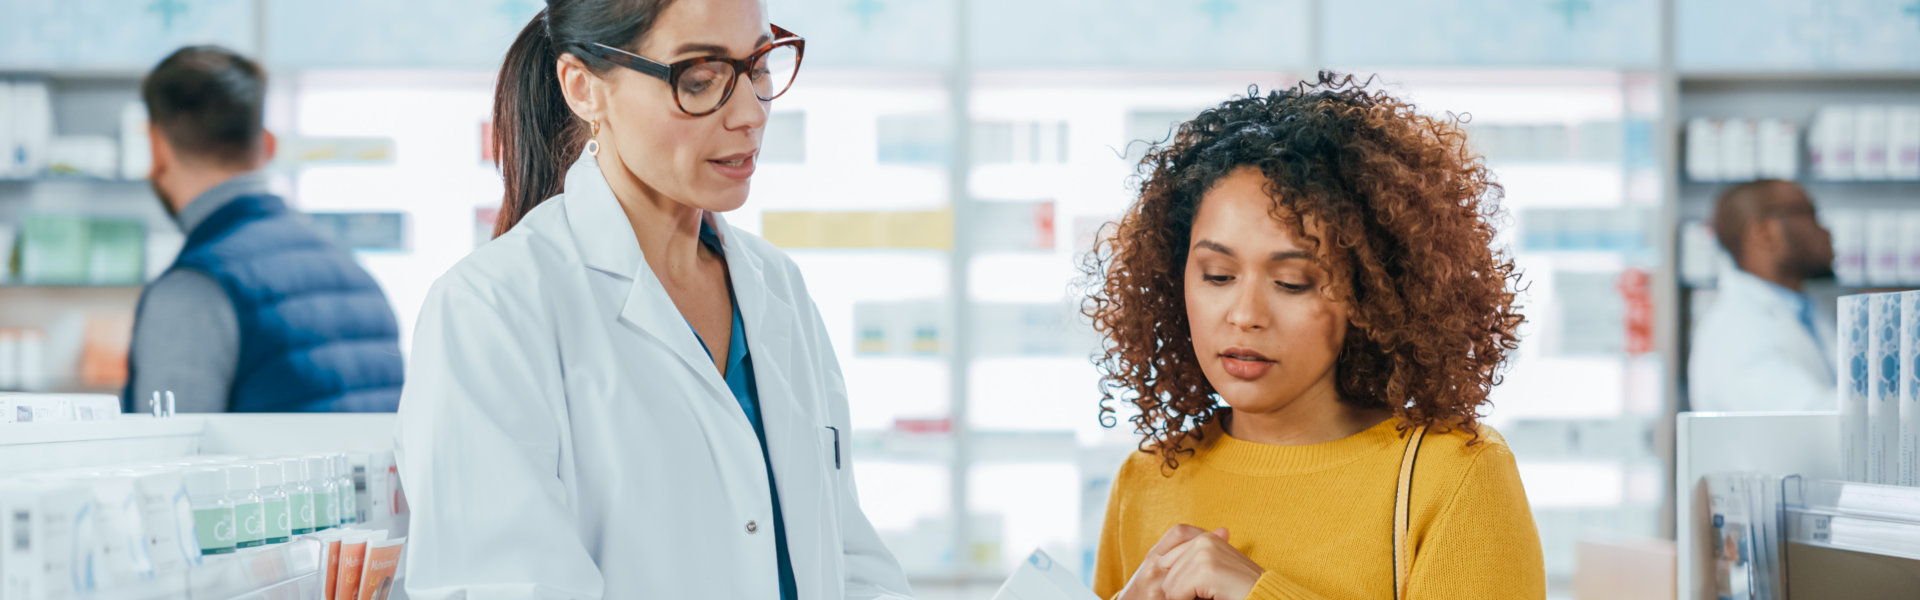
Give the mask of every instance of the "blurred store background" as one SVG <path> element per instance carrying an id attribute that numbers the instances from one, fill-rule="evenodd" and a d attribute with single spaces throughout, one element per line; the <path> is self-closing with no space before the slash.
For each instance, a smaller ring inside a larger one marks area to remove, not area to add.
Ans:
<path id="1" fill-rule="evenodd" d="M 862 506 L 927 596 L 991 588 L 1036 545 L 1089 571 L 1110 477 L 1136 439 L 1127 425 L 1101 427 L 1091 355 L 1098 342 L 1077 312 L 1079 262 L 1098 228 L 1130 202 L 1129 178 L 1145 146 L 1200 110 L 1249 89 L 1290 85 L 1324 67 L 1381 78 L 1429 112 L 1470 115 L 1471 137 L 1506 190 L 1505 240 L 1526 274 L 1526 337 L 1487 419 L 1513 444 L 1539 527 L 1555 596 L 1574 597 L 1587 559 L 1672 536 L 1671 420 L 1685 406 L 1683 374 L 1691 317 L 1712 301 L 1720 252 L 1702 223 L 1725 182 L 1768 176 L 1800 181 L 1813 195 L 1840 251 L 1840 280 L 1813 291 L 1826 299 L 1865 288 L 1920 284 L 1920 172 L 1814 169 L 1808 157 L 1826 147 L 1888 145 L 1881 128 L 1920 103 L 1920 3 L 1909 0 L 1345 0 L 767 0 L 773 21 L 809 39 L 806 66 L 794 90 L 775 104 L 753 198 L 727 220 L 782 245 L 804 269 L 849 382 Z M 406 342 L 429 284 L 490 234 L 502 184 L 487 154 L 493 77 L 511 37 L 543 4 L 532 0 L 139 0 L 0 0 L 0 272 L 0 390 L 117 392 L 123 382 L 131 314 L 142 284 L 166 268 L 183 239 L 148 189 L 139 77 L 179 45 L 212 41 L 260 58 L 271 74 L 267 127 L 282 139 L 273 187 L 353 249 L 391 297 Z"/>

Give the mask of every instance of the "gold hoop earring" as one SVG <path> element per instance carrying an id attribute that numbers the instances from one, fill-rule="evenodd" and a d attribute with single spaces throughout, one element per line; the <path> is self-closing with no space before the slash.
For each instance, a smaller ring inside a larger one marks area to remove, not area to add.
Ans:
<path id="1" fill-rule="evenodd" d="M 591 122 L 592 131 L 590 140 L 585 149 L 590 156 L 597 156 L 599 145 L 597 138 L 599 127 L 597 120 Z"/>

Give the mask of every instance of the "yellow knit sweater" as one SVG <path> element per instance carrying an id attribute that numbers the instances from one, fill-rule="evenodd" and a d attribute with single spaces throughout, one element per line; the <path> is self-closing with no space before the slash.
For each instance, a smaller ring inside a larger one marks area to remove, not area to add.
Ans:
<path id="1" fill-rule="evenodd" d="M 1111 598 L 1123 588 L 1150 549 L 1173 525 L 1188 524 L 1207 530 L 1229 527 L 1231 544 L 1265 569 L 1249 599 L 1393 598 L 1392 525 L 1397 478 L 1406 441 L 1390 419 L 1361 433 L 1333 442 L 1303 446 L 1266 445 L 1230 438 L 1216 425 L 1207 425 L 1206 439 L 1166 477 L 1158 454 L 1134 453 L 1115 477 L 1098 552 L 1093 590 L 1103 598 Z M 1496 431 L 1481 425 L 1482 442 L 1468 447 L 1469 432 L 1428 433 L 1420 451 L 1412 482 L 1409 541 L 1414 553 L 1408 600 L 1545 598 L 1545 577 L 1541 547 L 1512 453 Z"/>

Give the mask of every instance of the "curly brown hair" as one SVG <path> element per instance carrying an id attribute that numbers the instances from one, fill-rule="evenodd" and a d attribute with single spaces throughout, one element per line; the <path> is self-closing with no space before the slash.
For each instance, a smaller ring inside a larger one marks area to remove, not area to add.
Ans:
<path id="1" fill-rule="evenodd" d="M 1504 358 L 1518 346 L 1516 330 L 1524 319 L 1514 302 L 1519 276 L 1510 257 L 1493 249 L 1502 189 L 1467 144 L 1461 116 L 1423 116 L 1411 105 L 1352 77 L 1322 71 L 1316 81 L 1261 95 L 1256 87 L 1183 123 L 1169 141 L 1154 145 L 1139 166 L 1139 199 L 1117 224 L 1109 224 L 1082 266 L 1089 293 L 1081 309 L 1106 339 L 1103 353 L 1094 358 L 1101 374 L 1101 424 L 1115 426 L 1113 399 L 1134 403 L 1141 412 L 1130 419 L 1141 436 L 1140 451 L 1159 453 L 1167 470 L 1175 469 L 1216 413 L 1215 393 L 1195 356 L 1185 307 L 1183 282 L 1191 231 L 1203 193 L 1237 167 L 1255 167 L 1267 178 L 1273 215 L 1325 259 L 1332 297 L 1351 306 L 1347 335 L 1333 367 L 1341 403 L 1393 411 L 1404 430 L 1420 424 L 1474 432 L 1492 387 L 1500 382 Z M 1306 232 L 1305 218 L 1321 224 L 1321 237 Z"/>

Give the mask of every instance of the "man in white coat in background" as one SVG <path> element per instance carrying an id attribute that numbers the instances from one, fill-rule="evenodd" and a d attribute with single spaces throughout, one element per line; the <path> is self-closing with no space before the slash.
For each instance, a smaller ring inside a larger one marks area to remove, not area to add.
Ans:
<path id="1" fill-rule="evenodd" d="M 1689 394 L 1692 410 L 1706 412 L 1792 410 L 1832 410 L 1835 406 L 1836 375 L 1832 365 L 1833 325 L 1802 291 L 1805 281 L 1832 277 L 1834 253 L 1829 232 L 1818 222 L 1816 210 L 1806 191 L 1790 181 L 1762 180 L 1736 185 L 1720 195 L 1712 217 L 1712 229 L 1737 267 L 1721 270 L 1718 297 L 1695 328 L 1689 364 Z"/>

